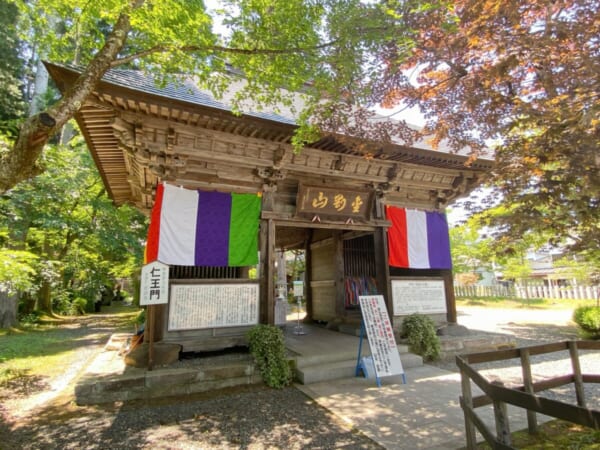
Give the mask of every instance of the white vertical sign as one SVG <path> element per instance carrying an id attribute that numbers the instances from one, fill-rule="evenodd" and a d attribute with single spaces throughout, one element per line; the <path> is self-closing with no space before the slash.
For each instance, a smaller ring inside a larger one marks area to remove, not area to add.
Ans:
<path id="1" fill-rule="evenodd" d="M 359 296 L 359 300 L 364 323 L 375 368 L 376 375 L 380 377 L 405 374 L 404 372 L 395 339 L 393 330 L 382 295 L 373 295 L 369 296 Z"/>
<path id="2" fill-rule="evenodd" d="M 142 306 L 168 303 L 169 271 L 169 266 L 158 261 L 155 261 L 142 267 L 141 276 L 141 281 L 140 304 Z"/>
<path id="3" fill-rule="evenodd" d="M 293 287 L 294 297 L 303 297 L 304 295 L 304 285 L 303 281 L 293 281 Z"/>

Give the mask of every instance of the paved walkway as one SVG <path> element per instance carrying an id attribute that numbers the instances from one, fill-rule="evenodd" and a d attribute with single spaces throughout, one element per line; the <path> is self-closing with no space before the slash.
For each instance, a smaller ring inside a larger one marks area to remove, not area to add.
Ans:
<path id="1" fill-rule="evenodd" d="M 352 378 L 297 387 L 320 404 L 387 449 L 436 449 L 443 450 L 460 448 L 466 445 L 464 429 L 464 416 L 459 404 L 459 397 L 461 393 L 460 374 L 427 365 L 406 370 L 407 384 L 403 384 L 400 376 L 384 378 L 380 389 L 376 386 L 375 381 L 362 378 Z M 511 429 L 517 430 L 527 427 L 526 417 L 524 413 L 516 409 L 509 408 Z M 491 429 L 495 430 L 492 407 L 481 407 L 477 411 Z M 474 389 L 473 394 L 481 393 Z"/>
<path id="2" fill-rule="evenodd" d="M 387 449 L 412 449 L 445 450 L 466 447 L 464 416 L 459 404 L 461 385 L 459 373 L 430 365 L 406 369 L 407 384 L 403 384 L 399 376 L 382 379 L 382 387 L 378 388 L 374 380 L 355 378 L 324 382 L 297 387 L 323 406 Z M 459 312 L 458 323 L 474 330 L 512 334 L 519 339 L 521 345 L 533 345 L 546 341 L 555 341 L 573 338 L 566 326 L 570 319 L 570 311 L 525 311 L 467 308 Z M 538 369 L 534 369 L 534 376 L 541 373 L 548 375 L 555 370 L 570 373 L 570 363 L 567 355 L 556 355 L 551 362 L 540 362 Z M 528 428 L 524 410 L 508 405 L 510 429 L 514 431 Z M 520 369 L 514 361 L 507 361 L 506 366 L 483 370 L 492 376 L 516 375 L 520 380 Z M 495 425 L 492 406 L 477 408 L 477 413 L 494 433 Z M 597 354 L 582 357 L 583 366 L 593 373 L 598 373 L 600 359 Z M 598 397 L 592 395 L 590 407 L 600 409 Z M 482 394 L 478 388 L 473 387 L 473 395 Z M 574 393 L 567 394 L 573 404 L 575 400 Z M 540 423 L 550 418 L 538 415 Z M 484 439 L 478 435 L 478 441 Z"/>

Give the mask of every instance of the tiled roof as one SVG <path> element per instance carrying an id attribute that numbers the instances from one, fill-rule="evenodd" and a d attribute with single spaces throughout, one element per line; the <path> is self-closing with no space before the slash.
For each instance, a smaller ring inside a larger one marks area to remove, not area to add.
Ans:
<path id="1" fill-rule="evenodd" d="M 104 74 L 103 81 L 108 83 L 140 91 L 146 93 L 167 98 L 231 112 L 232 108 L 225 103 L 216 99 L 209 91 L 200 89 L 193 81 L 188 78 L 182 78 L 181 83 L 168 83 L 163 86 L 159 85 L 152 77 L 140 71 L 134 70 L 121 70 L 113 69 Z M 262 111 L 244 111 L 246 115 L 291 125 L 297 124 L 293 119 L 275 113 Z M 79 72 L 78 68 L 71 67 Z"/>

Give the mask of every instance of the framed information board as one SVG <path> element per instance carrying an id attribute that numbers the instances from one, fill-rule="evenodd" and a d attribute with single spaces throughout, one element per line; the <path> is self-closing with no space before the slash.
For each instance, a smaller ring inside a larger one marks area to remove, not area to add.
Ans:
<path id="1" fill-rule="evenodd" d="M 444 280 L 392 280 L 392 294 L 394 315 L 406 315 L 416 313 L 425 314 L 446 313 L 447 308 L 446 303 Z"/>
<path id="2" fill-rule="evenodd" d="M 245 283 L 243 284 L 172 284 L 169 306 L 168 331 L 255 325 L 259 322 L 259 285 L 255 283 Z"/>

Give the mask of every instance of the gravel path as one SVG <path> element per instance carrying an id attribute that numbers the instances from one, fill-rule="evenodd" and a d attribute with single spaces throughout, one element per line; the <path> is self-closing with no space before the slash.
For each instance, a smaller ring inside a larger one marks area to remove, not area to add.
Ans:
<path id="1" fill-rule="evenodd" d="M 571 320 L 572 310 L 501 309 L 476 307 L 459 307 L 458 312 L 458 323 L 467 327 L 472 332 L 476 330 L 481 333 L 502 333 L 514 336 L 518 347 L 525 347 L 560 341 L 575 340 L 579 339 L 577 327 Z M 567 351 L 530 356 L 532 374 L 534 381 L 572 373 L 571 359 Z M 506 386 L 523 385 L 520 361 L 516 359 L 474 365 L 474 367 L 488 379 L 502 381 Z M 579 351 L 580 361 L 582 373 L 600 374 L 600 353 L 596 351 Z M 576 404 L 575 388 L 571 384 L 539 393 L 538 395 L 567 403 Z M 584 387 L 588 407 L 600 410 L 600 384 L 587 383 Z M 452 371 L 459 371 L 453 360 L 434 363 L 438 367 Z"/>
<path id="2" fill-rule="evenodd" d="M 37 449 L 283 449 L 380 449 L 381 447 L 345 423 L 294 387 L 278 390 L 257 386 L 249 386 L 190 396 L 142 402 L 119 403 L 108 406 L 79 407 L 73 403 L 73 383 L 88 360 L 99 352 L 111 333 L 110 315 L 90 315 L 76 326 L 67 327 L 68 338 L 89 344 L 78 349 L 76 360 L 70 361 L 61 375 L 52 379 L 37 380 L 22 390 L 0 390 L 0 450 Z"/>
<path id="3" fill-rule="evenodd" d="M 82 350 L 80 359 L 67 368 L 63 379 L 40 384 L 40 392 L 2 400 L 0 407 L 0 449 L 270 449 L 335 449 L 376 449 L 380 447 L 293 387 L 277 390 L 260 387 L 246 387 L 151 402 L 135 402 L 98 407 L 78 407 L 73 403 L 72 386 L 62 389 L 65 382 L 72 382 L 81 365 L 99 349 L 98 340 L 108 329 L 100 316 L 75 332 L 80 339 L 89 333 L 91 345 Z M 494 310 L 486 308 L 459 308 L 459 323 L 482 332 L 498 332 L 514 334 L 520 346 L 577 338 L 576 329 L 569 322 L 571 312 L 539 311 L 530 312 Z M 533 361 L 535 376 L 547 376 L 558 371 L 571 371 L 565 355 L 547 355 Z M 521 375 L 516 360 L 479 367 L 489 376 L 518 383 Z M 600 359 L 597 354 L 582 357 L 583 370 L 600 374 Z M 574 402 L 575 394 L 566 388 L 546 394 L 563 401 Z M 600 405 L 599 385 L 586 388 L 590 406 Z M 447 370 L 456 370 L 455 364 L 451 362 L 437 364 Z"/>

